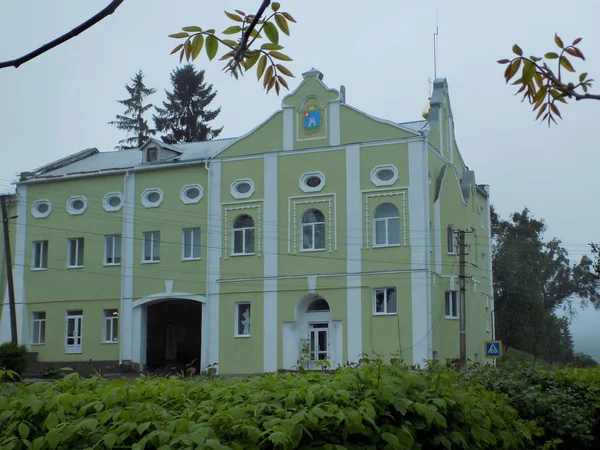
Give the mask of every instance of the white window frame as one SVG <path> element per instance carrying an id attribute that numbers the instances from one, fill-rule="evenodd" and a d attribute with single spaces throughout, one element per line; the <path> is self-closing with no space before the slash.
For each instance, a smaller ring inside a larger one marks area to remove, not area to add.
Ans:
<path id="1" fill-rule="evenodd" d="M 248 227 L 235 228 L 235 222 L 237 221 L 238 215 L 234 220 L 234 225 L 232 228 L 232 256 L 247 256 L 256 254 L 256 228 L 255 224 L 254 219 L 251 215 L 245 214 L 252 218 L 254 226 Z M 247 235 L 250 230 L 254 231 L 254 252 L 247 252 Z M 237 232 L 241 232 L 243 237 L 242 242 L 242 252 L 236 252 L 236 241 L 235 237 Z"/>
<path id="2" fill-rule="evenodd" d="M 32 314 L 32 345 L 45 345 L 46 318 L 46 311 L 33 311 Z M 37 330 L 35 329 L 37 324 Z"/>
<path id="3" fill-rule="evenodd" d="M 399 177 L 398 174 L 398 170 L 395 165 L 389 164 L 384 165 L 377 165 L 371 172 L 371 181 L 374 185 L 378 187 L 385 186 L 390 186 L 396 183 Z M 383 180 L 379 179 L 378 174 L 384 170 L 390 170 L 394 173 L 393 177 L 389 180 Z"/>
<path id="4" fill-rule="evenodd" d="M 459 319 L 459 304 L 458 291 L 454 290 L 445 291 L 444 307 L 445 317 L 447 319 Z M 446 312 L 449 311 L 449 314 Z"/>
<path id="5" fill-rule="evenodd" d="M 379 287 L 373 289 L 373 315 L 398 315 L 398 291 L 396 287 L 390 286 L 385 287 Z M 389 290 L 393 290 L 395 297 L 396 311 L 388 311 L 388 299 L 389 301 L 388 292 Z M 377 311 L 377 296 L 378 292 L 382 292 L 384 296 L 383 302 L 384 310 L 382 311 Z"/>
<path id="6" fill-rule="evenodd" d="M 38 200 L 33 203 L 31 207 L 31 213 L 34 217 L 39 219 L 48 217 L 52 211 L 52 204 L 49 200 L 45 199 L 41 200 Z M 45 212 L 41 212 L 40 213 L 39 208 L 42 204 L 46 204 L 48 206 L 48 210 Z"/>
<path id="7" fill-rule="evenodd" d="M 191 228 L 186 228 L 182 229 L 182 254 L 181 256 L 183 261 L 197 260 L 201 259 L 201 227 L 193 227 Z M 186 249 L 188 249 L 191 256 L 186 257 Z M 194 249 L 197 249 L 197 256 L 194 256 Z M 194 237 L 194 234 L 197 229 L 197 237 Z M 188 240 L 188 235 L 189 237 L 189 243 Z M 197 242 L 194 241 L 197 239 Z"/>
<path id="8" fill-rule="evenodd" d="M 392 247 L 401 246 L 401 229 L 400 212 L 398 208 L 395 204 L 388 202 L 379 205 L 375 208 L 373 217 L 373 248 Z M 393 205 L 398 213 L 398 216 L 389 217 L 375 218 L 377 211 L 381 206 L 387 204 Z M 398 220 L 398 243 L 390 243 L 389 222 L 391 220 Z M 381 244 L 377 244 L 377 240 L 378 236 L 377 231 L 377 223 L 382 221 L 385 225 L 385 243 Z"/>
<path id="9" fill-rule="evenodd" d="M 317 192 L 323 190 L 326 184 L 326 178 L 324 174 L 318 170 L 314 172 L 309 172 L 303 173 L 299 180 L 299 187 L 304 193 Z M 307 180 L 313 177 L 317 177 L 322 181 L 318 186 L 312 187 L 307 185 Z"/>
<path id="10" fill-rule="evenodd" d="M 248 178 L 243 179 L 236 179 L 231 185 L 230 192 L 233 198 L 238 199 L 243 199 L 250 198 L 254 194 L 255 190 L 255 185 L 254 181 Z M 241 193 L 237 191 L 238 186 L 247 182 L 250 186 L 250 190 L 245 193 Z"/>
<path id="11" fill-rule="evenodd" d="M 84 264 L 84 249 L 85 249 L 83 237 L 79 237 L 75 238 L 68 238 L 67 261 L 67 268 L 83 268 Z M 72 245 L 75 245 L 75 258 L 74 265 L 71 259 L 71 249 Z M 81 258 L 81 264 L 78 263 Z"/>
<path id="12" fill-rule="evenodd" d="M 48 251 L 49 245 L 48 240 L 42 240 L 38 241 L 33 241 L 32 258 L 32 271 L 42 271 L 48 269 Z M 36 261 L 38 260 L 38 250 L 40 254 L 39 260 L 41 265 L 36 265 Z"/>
<path id="13" fill-rule="evenodd" d="M 149 231 L 143 233 L 142 250 L 142 263 L 147 264 L 156 263 L 160 263 L 160 253 L 161 235 L 161 231 Z M 151 255 L 146 255 L 146 243 L 148 238 L 150 238 L 151 246 Z M 159 246 L 158 247 L 158 259 L 154 259 L 155 255 L 155 245 Z M 150 256 L 149 260 L 146 256 Z"/>
<path id="14" fill-rule="evenodd" d="M 103 199 L 103 208 L 108 212 L 114 212 L 119 211 L 123 208 L 124 200 L 124 196 L 122 193 L 118 192 L 112 192 L 106 194 Z M 113 206 L 110 204 L 110 200 L 114 197 L 120 198 L 120 202 L 118 206 Z"/>
<path id="15" fill-rule="evenodd" d="M 306 210 L 302 216 L 301 223 L 301 252 L 320 251 L 326 250 L 327 246 L 327 242 L 326 229 L 327 219 L 322 211 L 316 208 L 312 208 L 307 210 Z M 304 217 L 312 210 L 320 212 L 324 218 L 324 222 L 314 222 L 304 223 Z M 323 247 L 316 247 L 316 226 L 322 226 L 324 239 L 323 243 Z M 304 232 L 305 228 L 311 229 L 312 247 L 304 247 Z"/>
<path id="16" fill-rule="evenodd" d="M 447 226 L 446 234 L 447 244 L 447 253 L 455 256 L 456 252 L 455 233 L 454 226 L 451 224 Z"/>
<path id="17" fill-rule="evenodd" d="M 185 204 L 194 204 L 199 203 L 203 196 L 203 187 L 198 184 L 191 184 L 183 186 L 180 192 L 180 197 L 181 201 Z M 188 191 L 195 188 L 198 189 L 199 193 L 198 197 L 192 199 L 186 196 Z"/>
<path id="18" fill-rule="evenodd" d="M 67 207 L 66 205 L 67 212 L 71 215 L 80 215 L 84 213 L 87 209 L 88 203 L 86 197 L 82 196 L 71 196 L 67 202 Z M 76 201 L 80 201 L 84 204 L 83 205 L 82 209 L 75 209 L 73 205 Z"/>
<path id="19" fill-rule="evenodd" d="M 83 351 L 83 311 L 81 310 L 66 311 L 65 344 L 65 353 L 70 354 L 81 354 Z M 74 330 L 76 333 L 70 338 L 74 339 L 74 343 L 71 345 L 68 344 L 69 337 L 68 332 L 69 320 L 73 320 L 74 324 Z"/>
<path id="20" fill-rule="evenodd" d="M 249 312 L 249 316 L 250 322 L 252 317 L 251 302 L 235 302 L 235 317 L 234 332 L 234 336 L 240 338 L 247 338 L 251 336 L 252 329 L 251 326 L 251 321 L 249 324 L 249 331 L 247 334 L 239 333 L 240 318 L 241 318 L 240 314 L 240 310 L 244 307 L 248 308 Z"/>
<path id="21" fill-rule="evenodd" d="M 114 308 L 115 309 L 104 309 L 103 314 L 102 343 L 118 343 L 119 331 L 119 314 L 118 309 Z M 107 328 L 111 329 L 108 336 L 107 334 Z"/>
<path id="22" fill-rule="evenodd" d="M 146 149 L 146 162 L 157 162 L 159 159 L 159 149 L 156 147 L 150 147 Z M 151 153 L 154 157 L 152 158 L 150 157 Z"/>
<path id="23" fill-rule="evenodd" d="M 482 277 L 487 277 L 488 267 L 488 261 L 486 253 L 481 252 L 481 263 Z"/>
<path id="24" fill-rule="evenodd" d="M 104 259 L 103 266 L 120 266 L 122 261 L 122 234 L 115 234 L 113 235 L 105 235 L 104 255 Z M 119 262 L 115 262 L 117 252 L 118 256 Z M 112 262 L 109 262 L 109 256 L 112 256 Z"/>
<path id="25" fill-rule="evenodd" d="M 145 208 L 154 208 L 159 207 L 162 203 L 164 199 L 164 195 L 162 190 L 158 188 L 149 188 L 144 190 L 141 196 L 141 200 L 142 204 Z M 155 202 L 151 202 L 148 197 L 154 193 L 159 194 L 159 199 Z"/>

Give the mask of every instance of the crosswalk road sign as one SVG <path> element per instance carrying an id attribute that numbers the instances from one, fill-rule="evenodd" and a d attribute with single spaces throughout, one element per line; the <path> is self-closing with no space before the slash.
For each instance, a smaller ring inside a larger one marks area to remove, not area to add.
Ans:
<path id="1" fill-rule="evenodd" d="M 488 358 L 497 358 L 501 357 L 502 351 L 502 341 L 498 340 L 493 340 L 495 341 L 485 341 L 485 357 Z"/>

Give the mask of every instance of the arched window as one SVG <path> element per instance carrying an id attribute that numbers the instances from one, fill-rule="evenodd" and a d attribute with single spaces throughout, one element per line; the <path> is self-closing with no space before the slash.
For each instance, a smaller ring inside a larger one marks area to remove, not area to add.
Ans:
<path id="1" fill-rule="evenodd" d="M 400 245 L 400 219 L 398 210 L 396 206 L 390 203 L 386 203 L 379 205 L 375 211 L 374 218 L 375 246 L 381 246 Z"/>
<path id="2" fill-rule="evenodd" d="M 233 254 L 237 254 L 241 255 L 248 254 L 254 254 L 254 231 L 255 231 L 253 218 L 246 214 L 241 214 L 235 220 L 233 226 Z"/>
<path id="3" fill-rule="evenodd" d="M 447 252 L 452 254 L 455 253 L 454 231 L 454 229 L 453 225 L 448 225 L 447 230 Z"/>
<path id="4" fill-rule="evenodd" d="M 303 250 L 325 250 L 325 216 L 319 209 L 309 209 L 304 214 L 302 220 L 302 235 L 303 233 L 302 246 Z"/>
<path id="5" fill-rule="evenodd" d="M 322 298 L 317 298 L 314 300 L 308 305 L 307 312 L 313 312 L 330 311 L 330 308 L 328 302 Z"/>

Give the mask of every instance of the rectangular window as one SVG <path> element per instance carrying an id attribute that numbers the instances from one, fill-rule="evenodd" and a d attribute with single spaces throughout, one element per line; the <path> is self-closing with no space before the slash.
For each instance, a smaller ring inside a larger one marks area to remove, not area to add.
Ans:
<path id="1" fill-rule="evenodd" d="M 121 265 L 121 235 L 106 235 L 105 238 L 105 254 L 104 265 Z"/>
<path id="2" fill-rule="evenodd" d="M 33 242 L 33 256 L 32 269 L 47 269 L 48 265 L 48 241 L 46 240 L 44 241 L 37 241 Z"/>
<path id="3" fill-rule="evenodd" d="M 446 318 L 458 318 L 458 300 L 457 291 L 445 291 L 445 314 Z"/>
<path id="4" fill-rule="evenodd" d="M 68 240 L 68 267 L 83 267 L 84 257 L 84 238 L 73 238 Z"/>
<path id="5" fill-rule="evenodd" d="M 72 311 L 67 311 L 65 337 L 65 353 L 82 353 L 82 338 L 83 314 L 82 310 L 76 310 Z"/>
<path id="6" fill-rule="evenodd" d="M 45 343 L 46 318 L 46 312 L 33 312 L 33 324 L 32 329 L 33 333 L 32 338 L 32 344 L 36 345 L 40 345 Z"/>
<path id="7" fill-rule="evenodd" d="M 374 314 L 397 314 L 397 295 L 396 288 L 376 288 L 374 291 Z"/>
<path id="8" fill-rule="evenodd" d="M 119 331 L 118 326 L 118 322 L 119 318 L 118 309 L 106 309 L 103 311 L 104 317 L 104 322 L 103 343 L 114 343 L 118 342 L 118 335 Z"/>
<path id="9" fill-rule="evenodd" d="M 157 161 L 158 157 L 158 149 L 154 148 L 149 148 L 147 151 L 147 162 L 153 162 Z"/>
<path id="10" fill-rule="evenodd" d="M 144 232 L 144 241 L 143 258 L 143 262 L 160 262 L 160 231 L 153 231 L 151 232 Z"/>
<path id="11" fill-rule="evenodd" d="M 447 228 L 447 251 L 450 255 L 455 253 L 455 234 L 453 225 L 449 225 Z"/>
<path id="12" fill-rule="evenodd" d="M 200 228 L 187 228 L 182 230 L 182 259 L 187 260 L 200 259 L 201 255 L 200 250 Z"/>
<path id="13" fill-rule="evenodd" d="M 236 323 L 235 336 L 250 336 L 251 309 L 251 306 L 249 302 L 245 302 L 243 303 L 236 303 Z"/>

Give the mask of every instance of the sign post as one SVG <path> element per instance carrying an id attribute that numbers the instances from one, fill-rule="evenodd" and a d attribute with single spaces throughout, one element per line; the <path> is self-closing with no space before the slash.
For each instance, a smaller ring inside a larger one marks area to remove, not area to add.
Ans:
<path id="1" fill-rule="evenodd" d="M 484 353 L 486 358 L 500 358 L 502 355 L 502 341 L 498 340 L 492 340 L 490 341 L 484 341 L 485 349 Z"/>

